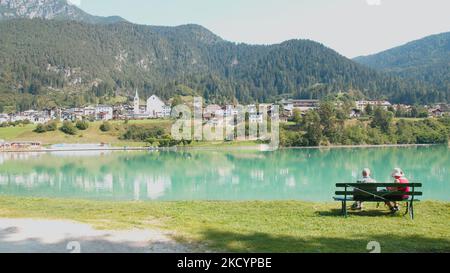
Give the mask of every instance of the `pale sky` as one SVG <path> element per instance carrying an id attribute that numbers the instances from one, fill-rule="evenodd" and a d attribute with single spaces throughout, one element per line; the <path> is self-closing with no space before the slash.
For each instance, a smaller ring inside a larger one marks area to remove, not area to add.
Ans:
<path id="1" fill-rule="evenodd" d="M 134 23 L 153 25 L 173 26 L 191 23 L 200 24 L 228 41 L 256 44 L 272 44 L 291 39 L 311 39 L 322 43 L 348 57 L 353 57 L 375 53 L 430 35 L 450 31 L 450 0 L 68 0 L 75 3 L 88 13 L 105 16 L 118 15 Z"/>

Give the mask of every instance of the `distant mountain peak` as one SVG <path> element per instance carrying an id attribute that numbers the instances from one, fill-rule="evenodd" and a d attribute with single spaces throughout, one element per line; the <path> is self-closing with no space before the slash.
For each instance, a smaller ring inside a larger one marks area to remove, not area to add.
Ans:
<path id="1" fill-rule="evenodd" d="M 22 18 L 32 19 L 37 18 L 46 19 L 69 20 L 90 23 L 112 23 L 124 21 L 124 19 L 116 16 L 112 17 L 101 17 L 88 14 L 69 1 L 65 0 L 0 0 L 0 20 Z"/>

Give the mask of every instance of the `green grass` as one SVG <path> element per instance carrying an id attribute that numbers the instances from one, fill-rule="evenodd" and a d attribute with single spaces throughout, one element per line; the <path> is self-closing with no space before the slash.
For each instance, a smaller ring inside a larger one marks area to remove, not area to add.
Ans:
<path id="1" fill-rule="evenodd" d="M 383 208 L 377 209 L 371 204 L 367 204 L 366 211 L 351 214 L 347 219 L 339 215 L 339 203 L 318 203 L 277 201 L 271 202 L 117 202 L 49 199 L 13 197 L 0 197 L 0 217 L 8 217 L 12 218 L 25 217 L 74 220 L 92 224 L 97 228 L 112 229 L 149 228 L 156 227 L 175 231 L 177 240 L 194 244 L 205 244 L 213 250 L 233 252 L 367 252 L 366 247 L 369 241 L 378 241 L 381 245 L 381 252 L 450 252 L 450 203 L 434 202 L 424 202 L 417 204 L 415 221 L 400 215 L 392 216 Z"/>
<path id="2" fill-rule="evenodd" d="M 31 132 L 35 129 L 35 125 L 30 124 L 28 125 L 22 125 L 14 127 L 12 127 L 0 128 L 0 139 L 7 140 L 14 140 L 18 138 L 19 136 L 29 132 Z"/>
<path id="3" fill-rule="evenodd" d="M 69 135 L 65 134 L 59 130 L 52 132 L 41 133 L 41 134 L 33 132 L 37 125 L 31 125 L 1 128 L 0 129 L 0 138 L 9 141 L 15 140 L 18 141 L 39 141 L 46 145 L 65 143 L 107 143 L 117 147 L 127 146 L 132 147 L 140 146 L 142 142 L 123 141 L 118 138 L 123 134 L 124 130 L 123 129 L 124 121 L 110 121 L 114 128 L 108 132 L 102 132 L 99 128 L 103 122 L 99 121 L 95 122 L 90 122 L 88 130 L 78 130 L 76 135 Z M 172 120 L 135 120 L 127 122 L 129 124 L 159 126 L 169 128 L 172 123 Z M 57 126 L 60 127 L 61 123 Z"/>
<path id="4" fill-rule="evenodd" d="M 41 141 L 45 147 L 53 144 L 68 143 L 107 143 L 114 147 L 146 147 L 150 144 L 143 142 L 120 140 L 119 137 L 124 133 L 123 129 L 124 121 L 110 121 L 114 128 L 108 132 L 102 132 L 99 128 L 103 121 L 89 122 L 89 128 L 84 131 L 78 130 L 77 134 L 72 136 L 65 134 L 59 130 L 52 132 L 41 133 L 41 134 L 33 132 L 37 125 L 31 125 L 12 127 L 0 128 L 0 138 L 9 141 L 15 140 L 18 141 Z M 226 142 L 222 141 L 210 142 L 194 142 L 187 147 L 213 148 L 242 147 L 258 147 L 259 143 L 252 141 L 240 141 Z M 128 125 L 158 126 L 163 127 L 169 132 L 172 120 L 156 119 L 149 119 L 145 120 L 129 120 Z"/>

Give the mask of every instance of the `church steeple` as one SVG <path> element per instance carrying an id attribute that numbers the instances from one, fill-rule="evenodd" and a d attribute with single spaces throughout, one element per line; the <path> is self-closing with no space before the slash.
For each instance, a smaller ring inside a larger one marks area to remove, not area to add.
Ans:
<path id="1" fill-rule="evenodd" d="M 136 91 L 133 103 L 133 111 L 135 115 L 140 114 L 140 101 L 139 96 L 137 88 Z"/>

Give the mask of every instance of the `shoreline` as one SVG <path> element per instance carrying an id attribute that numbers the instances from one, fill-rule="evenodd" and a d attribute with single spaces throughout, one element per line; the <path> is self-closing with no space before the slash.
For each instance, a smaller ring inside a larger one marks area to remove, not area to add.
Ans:
<path id="1" fill-rule="evenodd" d="M 343 145 L 321 146 L 290 147 L 279 147 L 278 149 L 274 150 L 269 149 L 269 145 L 260 144 L 262 145 L 248 146 L 232 146 L 228 147 L 220 146 L 201 146 L 197 147 L 193 146 L 180 146 L 164 148 L 152 147 L 119 147 L 97 148 L 79 148 L 57 149 L 46 148 L 33 150 L 0 150 L 0 153 L 42 153 L 65 152 L 105 152 L 112 151 L 110 152 L 119 151 L 175 151 L 192 150 L 207 151 L 236 150 L 259 151 L 293 150 L 312 149 L 346 149 L 377 148 L 399 148 L 418 147 L 445 146 L 445 144 L 399 144 L 365 145 Z"/>
<path id="2" fill-rule="evenodd" d="M 444 145 L 446 144 L 388 144 L 374 145 L 364 144 L 362 145 L 337 145 L 325 146 L 293 147 L 282 147 L 279 149 L 341 149 L 362 148 L 393 148 L 398 147 L 402 148 L 411 147 L 427 147 Z"/>

